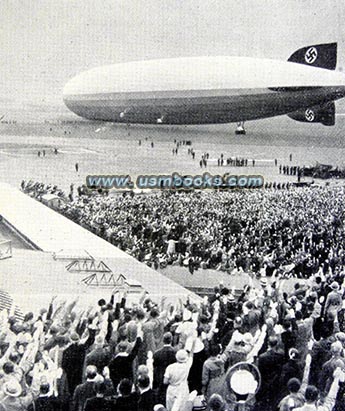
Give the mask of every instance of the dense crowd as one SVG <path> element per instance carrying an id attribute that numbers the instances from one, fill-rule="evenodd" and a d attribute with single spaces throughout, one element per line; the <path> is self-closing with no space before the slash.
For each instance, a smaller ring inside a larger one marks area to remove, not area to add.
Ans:
<path id="1" fill-rule="evenodd" d="M 67 199 L 67 197 L 63 191 L 56 185 L 46 184 L 38 182 L 30 181 L 32 180 L 25 182 L 27 181 L 22 180 L 21 184 L 21 188 L 24 192 L 37 198 L 41 199 L 43 195 L 48 194 L 53 194 L 61 198 Z"/>
<path id="2" fill-rule="evenodd" d="M 71 201 L 66 201 L 60 209 L 62 213 L 74 221 L 97 234 L 141 261 L 156 268 L 174 264 L 189 267 L 191 274 L 200 267 L 221 270 L 231 273 L 238 270 L 257 274 L 270 276 L 276 273 L 306 278 L 314 273 L 321 272 L 326 275 L 330 270 L 338 272 L 345 262 L 344 207 L 344 187 L 325 186 L 323 187 L 290 187 L 286 189 L 219 191 L 170 192 L 163 191 L 159 193 L 146 195 L 79 195 L 71 196 Z M 33 194 L 39 198 L 40 189 Z M 50 187 L 50 191 L 58 189 Z"/>
<path id="3" fill-rule="evenodd" d="M 37 315 L 28 312 L 23 319 L 17 319 L 10 313 L 2 312 L 0 342 L 1 355 L 0 398 L 0 411 L 34 410 L 89 411 L 93 409 L 109 411 L 188 411 L 193 410 L 228 411 L 237 409 L 263 411 L 343 411 L 345 407 L 345 353 L 344 188 L 327 186 L 316 188 L 291 188 L 287 190 L 262 190 L 179 193 L 164 192 L 145 196 L 78 195 L 66 202 L 61 211 L 80 224 L 96 232 L 143 261 L 156 261 L 151 255 L 184 264 L 186 258 L 191 272 L 198 266 L 223 269 L 233 273 L 248 272 L 250 281 L 238 295 L 222 285 L 217 286 L 209 298 L 181 301 L 177 304 L 167 304 L 164 298 L 158 304 L 145 295 L 137 304 L 128 304 L 125 295 L 113 294 L 108 302 L 100 300 L 96 308 L 83 313 L 76 302 L 59 302 L 55 300 Z M 55 187 L 23 183 L 23 190 L 36 197 L 59 189 Z M 284 278 L 289 276 L 304 277 L 296 282 L 289 292 Z M 256 273 L 260 278 L 259 286 L 253 280 Z"/>
<path id="4" fill-rule="evenodd" d="M 176 304 L 167 304 L 164 298 L 158 305 L 145 294 L 136 304 L 127 303 L 126 295 L 115 291 L 108 302 L 103 299 L 86 312 L 79 309 L 77 301 L 63 302 L 53 298 L 49 307 L 41 309 L 38 314 L 28 313 L 21 319 L 15 318 L 11 312 L 3 311 L 0 317 L 0 411 L 187 411 L 207 409 L 211 411 L 232 411 L 241 403 L 244 410 L 317 411 L 344 410 L 344 381 L 345 373 L 344 270 L 337 274 L 330 271 L 310 276 L 306 285 L 296 284 L 291 293 L 284 291 L 284 280 L 278 278 L 270 285 L 264 276 L 259 287 L 247 284 L 240 295 L 235 295 L 222 285 L 216 287 L 212 296 L 199 302 L 181 301 Z M 242 368 L 251 365 L 259 376 Z M 242 371 L 233 373 L 237 367 Z"/>

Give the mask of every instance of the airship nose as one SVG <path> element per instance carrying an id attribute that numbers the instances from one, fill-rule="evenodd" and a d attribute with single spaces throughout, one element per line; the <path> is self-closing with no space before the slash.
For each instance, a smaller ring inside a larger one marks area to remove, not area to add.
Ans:
<path id="1" fill-rule="evenodd" d="M 81 75 L 77 75 L 69 80 L 65 85 L 63 91 L 63 97 L 64 99 L 69 96 L 80 94 L 81 90 L 82 92 L 81 88 L 80 79 Z"/>
<path id="2" fill-rule="evenodd" d="M 99 68 L 95 68 L 83 72 L 80 74 L 70 79 L 65 86 L 63 90 L 63 96 L 81 95 L 85 95 L 96 94 L 103 90 L 105 84 L 109 83 L 109 76 L 108 74 L 109 70 L 100 70 Z"/>
<path id="3" fill-rule="evenodd" d="M 64 86 L 62 96 L 64 103 L 68 109 L 78 115 L 82 115 L 82 112 L 80 110 L 80 96 L 84 93 L 83 89 L 83 85 L 80 79 L 81 75 L 77 75 L 69 80 Z"/>
<path id="4" fill-rule="evenodd" d="M 100 72 L 99 68 L 98 68 L 85 71 L 69 80 L 64 87 L 63 92 L 63 100 L 68 109 L 69 109 L 76 114 L 82 117 L 89 118 L 93 118 L 96 114 L 94 103 L 95 95 L 99 96 L 104 88 L 104 84 L 108 84 L 107 77 L 105 80 L 104 77 L 103 72 Z M 103 118 L 103 113 L 98 113 L 101 119 Z"/>

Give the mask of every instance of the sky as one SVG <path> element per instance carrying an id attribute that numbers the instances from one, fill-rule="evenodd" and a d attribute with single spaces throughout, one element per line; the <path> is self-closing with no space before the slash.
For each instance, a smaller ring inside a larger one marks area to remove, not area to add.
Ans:
<path id="1" fill-rule="evenodd" d="M 285 60 L 297 49 L 304 46 L 326 42 L 338 42 L 338 68 L 345 68 L 345 9 L 342 0 L 125 0 L 1 0 L 0 4 L 0 102 L 9 106 L 30 105 L 34 107 L 52 106 L 63 107 L 62 90 L 66 82 L 81 71 L 102 65 L 129 61 L 184 56 L 211 55 L 234 55 L 271 58 Z"/>

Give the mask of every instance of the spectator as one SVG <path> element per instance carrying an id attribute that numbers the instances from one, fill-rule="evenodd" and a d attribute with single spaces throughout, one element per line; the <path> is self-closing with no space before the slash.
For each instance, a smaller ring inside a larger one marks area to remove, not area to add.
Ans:
<path id="1" fill-rule="evenodd" d="M 28 408 L 28 411 L 55 411 L 60 410 L 60 404 L 58 399 L 51 396 L 50 393 L 50 388 L 49 384 L 45 383 L 44 383 L 40 385 L 40 390 L 38 398 L 33 401 Z"/>
<path id="2" fill-rule="evenodd" d="M 96 379 L 98 375 L 97 372 L 97 367 L 92 365 L 88 365 L 86 369 L 86 382 L 77 386 L 74 392 L 73 399 L 74 408 L 73 406 L 74 411 L 83 411 L 86 400 L 95 396 L 96 392 L 95 389 Z M 101 377 L 102 381 L 104 379 Z"/>
<path id="3" fill-rule="evenodd" d="M 95 336 L 95 330 L 89 327 L 89 335 L 86 341 L 83 343 L 80 342 L 80 337 L 77 332 L 72 332 L 70 336 L 70 345 L 63 351 L 62 360 L 62 368 L 66 374 L 68 385 L 69 391 L 72 396 L 77 385 L 81 384 L 82 380 L 83 366 L 86 354 L 88 348 L 93 344 Z"/>
<path id="4" fill-rule="evenodd" d="M 116 390 L 121 380 L 128 380 L 133 382 L 133 362 L 136 357 L 142 340 L 139 335 L 133 348 L 130 353 L 126 352 L 127 346 L 126 342 L 120 342 L 117 347 L 119 353 L 110 361 L 109 365 L 110 377 L 112 381 L 114 387 Z"/>
<path id="5" fill-rule="evenodd" d="M 121 411 L 138 411 L 138 397 L 137 393 L 132 393 L 132 380 L 124 379 L 119 382 L 118 391 L 119 395 L 115 402 L 115 406 L 112 410 Z"/>
<path id="6" fill-rule="evenodd" d="M 192 365 L 193 359 L 193 350 L 189 356 L 186 350 L 182 349 L 176 353 L 176 362 L 168 366 L 165 372 L 164 379 L 164 384 L 168 385 L 167 391 L 166 402 L 166 407 L 168 411 L 172 410 L 176 400 L 181 405 L 186 401 L 189 393 L 188 389 L 188 385 L 187 381 L 189 372 Z"/>
<path id="7" fill-rule="evenodd" d="M 105 397 L 106 391 L 106 387 L 104 383 L 100 381 L 99 381 L 97 382 L 96 382 L 94 387 L 95 391 L 95 396 L 87 399 L 85 403 L 84 411 L 111 411 L 113 407 L 113 403 L 109 399 Z"/>
<path id="8" fill-rule="evenodd" d="M 164 384 L 164 376 L 166 368 L 176 360 L 175 355 L 175 351 L 172 346 L 172 341 L 173 337 L 171 332 L 166 332 L 163 337 L 163 347 L 155 352 L 153 355 L 153 388 L 157 393 L 157 397 L 163 405 L 165 404 L 166 398 L 166 387 Z"/>
<path id="9" fill-rule="evenodd" d="M 138 401 L 138 411 L 152 411 L 153 408 L 156 403 L 156 401 L 155 396 L 153 391 L 150 387 L 150 380 L 148 376 L 146 375 L 141 375 L 138 379 L 139 398 Z"/>
<path id="10" fill-rule="evenodd" d="M 23 396 L 23 391 L 21 386 L 18 381 L 14 379 L 6 382 L 5 383 L 2 388 L 1 399 L 0 403 L 3 408 L 7 411 L 26 411 L 28 407 L 31 403 L 33 399 L 33 395 L 29 393 Z"/>

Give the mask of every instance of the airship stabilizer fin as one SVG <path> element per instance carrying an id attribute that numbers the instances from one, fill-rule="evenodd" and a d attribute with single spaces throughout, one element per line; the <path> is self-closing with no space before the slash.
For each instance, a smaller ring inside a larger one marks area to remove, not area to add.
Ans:
<path id="1" fill-rule="evenodd" d="M 330 102 L 323 105 L 315 106 L 304 109 L 299 110 L 295 112 L 288 114 L 289 117 L 297 121 L 303 122 L 314 123 L 320 123 L 326 126 L 333 126 L 335 123 L 335 102 Z"/>
<path id="2" fill-rule="evenodd" d="M 328 43 L 326 44 L 321 44 L 304 47 L 298 50 L 292 54 L 288 60 L 290 62 L 292 62 L 311 66 L 331 70 L 335 70 L 337 62 L 337 43 Z"/>

